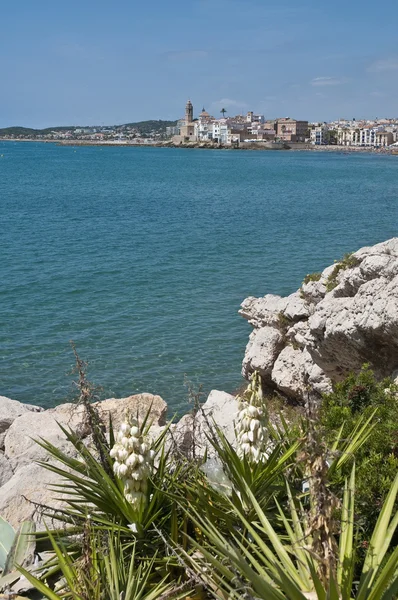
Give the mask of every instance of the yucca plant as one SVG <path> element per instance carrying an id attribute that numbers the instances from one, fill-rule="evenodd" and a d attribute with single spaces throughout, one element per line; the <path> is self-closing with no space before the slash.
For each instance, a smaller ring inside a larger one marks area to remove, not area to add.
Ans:
<path id="1" fill-rule="evenodd" d="M 188 594 L 186 589 L 176 589 L 171 583 L 167 583 L 167 575 L 159 580 L 155 570 L 156 556 L 152 556 L 146 560 L 137 560 L 137 542 L 123 543 L 120 530 L 110 530 L 101 532 L 94 529 L 88 523 L 84 535 L 84 555 L 77 560 L 73 559 L 65 545 L 48 532 L 48 536 L 54 553 L 57 559 L 62 577 L 57 587 L 56 591 L 41 579 L 21 567 L 20 572 L 47 598 L 54 600 L 65 598 L 73 600 L 156 600 L 169 597 L 182 598 Z"/>
<path id="2" fill-rule="evenodd" d="M 392 599 L 397 587 L 398 552 L 394 550 L 390 557 L 385 557 L 398 523 L 398 514 L 391 516 L 398 490 L 398 475 L 377 523 L 358 582 L 354 582 L 356 549 L 354 516 L 355 470 L 353 465 L 349 482 L 345 480 L 342 504 L 330 486 L 330 477 L 336 475 L 368 438 L 372 428 L 371 417 L 358 423 L 347 439 L 342 440 L 340 430 L 332 447 L 327 448 L 317 416 L 318 405 L 310 396 L 307 403 L 300 450 L 295 456 L 295 464 L 286 463 L 282 475 L 286 494 L 275 498 L 275 513 L 271 515 L 265 511 L 263 499 L 244 477 L 235 477 L 235 495 L 224 495 L 225 512 L 235 517 L 234 526 L 229 530 L 222 530 L 214 519 L 192 503 L 190 509 L 191 517 L 202 534 L 200 542 L 190 540 L 198 551 L 190 558 L 185 552 L 185 557 L 205 580 L 216 597 L 240 598 L 245 595 L 258 598 L 300 600 L 311 598 L 322 600 L 349 600 L 354 597 L 364 600 Z M 277 442 L 279 433 L 274 433 Z"/>
<path id="3" fill-rule="evenodd" d="M 97 450 L 86 446 L 74 431 L 61 427 L 66 438 L 74 449 L 76 457 L 71 456 L 43 439 L 38 442 L 51 455 L 52 462 L 40 462 L 42 466 L 60 476 L 62 482 L 52 487 L 57 500 L 62 500 L 64 507 L 55 511 L 44 509 L 44 516 L 59 522 L 61 527 L 37 533 L 37 538 L 42 547 L 50 547 L 53 539 L 62 546 L 64 554 L 68 554 L 73 563 L 80 560 L 84 553 L 82 541 L 88 519 L 90 523 L 90 532 L 99 533 L 116 532 L 124 546 L 134 544 L 134 561 L 150 561 L 157 580 L 171 582 L 176 587 L 186 581 L 186 574 L 174 554 L 169 552 L 163 540 L 168 539 L 174 544 L 183 544 L 186 549 L 186 541 L 182 534 L 187 531 L 189 518 L 172 499 L 169 492 L 175 493 L 180 484 L 189 477 L 188 468 L 184 462 L 174 462 L 164 448 L 166 430 L 153 442 L 153 451 L 156 456 L 156 463 L 144 486 L 145 502 L 131 503 L 130 493 L 126 493 L 126 481 L 113 472 L 113 460 L 109 449 L 116 446 L 112 425 L 110 424 L 110 443 L 100 449 L 110 468 L 105 468 L 99 459 Z M 51 572 L 62 569 L 59 559 L 51 562 Z M 146 437 L 150 424 L 146 418 L 141 426 Z M 161 530 L 163 538 L 157 533 Z"/>
<path id="4" fill-rule="evenodd" d="M 239 525 L 236 513 L 230 506 L 239 508 L 249 522 L 256 517 L 251 500 L 246 490 L 250 490 L 252 494 L 276 527 L 280 527 L 280 520 L 276 506 L 275 499 L 282 504 L 287 501 L 286 486 L 286 474 L 294 488 L 301 491 L 304 483 L 308 478 L 307 468 L 303 459 L 303 443 L 307 444 L 309 424 L 304 418 L 293 428 L 284 420 L 281 413 L 271 421 L 268 416 L 261 425 L 267 429 L 268 444 L 263 444 L 259 460 L 253 460 L 252 451 L 242 452 L 238 442 L 250 445 L 250 439 L 242 438 L 242 431 L 250 429 L 244 421 L 237 432 L 238 443 L 236 449 L 227 439 L 223 432 L 215 424 L 208 423 L 210 431 L 208 437 L 217 458 L 211 460 L 210 469 L 198 468 L 195 477 L 188 479 L 183 487 L 176 488 L 182 493 L 182 498 L 175 498 L 183 507 L 188 496 L 190 504 L 200 512 L 204 512 L 224 533 Z M 367 440 L 372 432 L 374 413 L 368 418 L 359 419 L 356 425 L 346 437 L 342 437 L 343 428 L 336 433 L 334 441 L 326 451 L 328 456 L 328 477 L 339 475 L 344 486 L 344 480 L 341 475 L 343 469 L 352 459 L 356 452 Z M 241 397 L 241 408 L 245 410 L 241 420 L 251 420 L 246 414 L 249 407 L 263 407 L 262 412 L 264 416 L 268 415 L 266 404 L 267 400 L 263 397 L 260 378 L 254 373 L 249 384 Z M 312 453 L 317 453 L 316 447 L 320 445 L 315 441 Z M 225 482 L 220 486 L 220 479 Z"/>
<path id="5" fill-rule="evenodd" d="M 194 560 L 187 555 L 185 557 L 213 590 L 216 597 L 242 598 L 242 590 L 258 598 L 266 600 L 303 600 L 310 598 L 321 600 L 394 600 L 398 592 L 398 548 L 391 548 L 391 541 L 398 524 L 398 512 L 393 515 L 393 507 L 398 491 L 398 474 L 382 508 L 363 563 L 359 580 L 354 582 L 355 545 L 354 498 L 355 494 L 355 468 L 353 467 L 350 479 L 346 481 L 343 498 L 339 533 L 336 539 L 337 559 L 327 579 L 323 577 L 324 569 L 324 558 L 314 552 L 314 539 L 306 530 L 307 521 L 300 517 L 300 511 L 288 486 L 289 504 L 287 509 L 277 508 L 284 530 L 283 535 L 277 532 L 250 490 L 245 491 L 251 498 L 257 520 L 249 522 L 241 511 L 230 502 L 230 509 L 235 512 L 242 526 L 225 535 L 208 519 L 195 510 L 193 517 L 206 539 L 206 544 L 195 544 L 197 548 Z M 248 534 L 251 540 L 250 546 L 245 542 Z"/>

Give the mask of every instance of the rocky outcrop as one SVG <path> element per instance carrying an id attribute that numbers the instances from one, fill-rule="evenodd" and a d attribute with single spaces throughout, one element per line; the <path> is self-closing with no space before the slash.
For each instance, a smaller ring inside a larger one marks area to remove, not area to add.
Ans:
<path id="1" fill-rule="evenodd" d="M 365 362 L 370 363 L 378 377 L 391 376 L 398 369 L 398 237 L 371 247 L 365 247 L 327 268 L 317 277 L 307 277 L 299 291 L 285 298 L 269 294 L 262 298 L 247 298 L 242 304 L 240 313 L 253 326 L 243 363 L 242 373 L 247 379 L 254 370 L 259 370 L 265 385 L 276 389 L 286 395 L 299 400 L 305 396 L 308 387 L 319 393 L 330 390 L 332 383 L 341 379 L 350 371 L 358 371 Z"/>
<path id="2" fill-rule="evenodd" d="M 188 414 L 182 417 L 175 427 L 172 432 L 172 436 L 179 450 L 191 457 L 194 453 L 196 457 L 203 456 L 206 450 L 209 457 L 214 454 L 213 448 L 209 441 L 208 437 L 214 426 L 219 427 L 222 432 L 230 443 L 234 445 L 235 439 L 234 423 L 238 409 L 238 403 L 235 397 L 225 392 L 216 390 L 212 390 L 209 395 L 207 400 L 201 407 L 195 416 Z"/>
<path id="3" fill-rule="evenodd" d="M 83 407 L 73 404 L 63 404 L 51 409 L 37 411 L 15 401 L 5 398 L 0 398 L 0 415 L 8 415 L 7 423 L 3 417 L 4 451 L 0 451 L 0 515 L 16 528 L 22 520 L 33 518 L 40 528 L 43 524 L 39 505 L 46 505 L 56 509 L 62 505 L 62 499 L 56 494 L 58 499 L 54 500 L 54 492 L 48 487 L 61 482 L 58 475 L 40 466 L 37 461 L 52 462 L 51 456 L 33 440 L 41 438 L 48 441 L 68 455 L 74 456 L 74 448 L 68 442 L 59 425 L 77 431 L 86 445 L 91 445 L 91 435 L 87 426 Z M 171 425 L 168 431 L 167 446 L 192 457 L 192 448 L 195 447 L 195 456 L 203 456 L 206 448 L 210 448 L 207 436 L 210 425 L 217 424 L 231 443 L 234 439 L 234 421 L 237 410 L 237 403 L 234 397 L 228 394 L 214 390 L 210 394 L 207 401 L 195 417 L 185 415 L 177 424 Z M 160 397 L 149 394 L 141 394 L 120 399 L 109 399 L 95 404 L 104 423 L 108 425 L 110 416 L 115 430 L 118 428 L 126 413 L 135 414 L 142 420 L 150 409 L 151 436 L 155 438 L 163 431 L 166 425 L 167 404 Z"/>
<path id="4" fill-rule="evenodd" d="M 35 406 L 21 403 L 3 396 L 0 396 L 0 450 L 4 449 L 4 442 L 6 433 L 8 429 L 17 417 L 21 416 L 22 414 L 34 412 L 39 412 L 43 410 L 42 408 Z"/>
<path id="5" fill-rule="evenodd" d="M 91 440 L 83 407 L 75 404 L 63 404 L 51 409 L 45 410 L 17 402 L 0 396 L 0 423 L 4 440 L 3 449 L 0 453 L 0 515 L 16 527 L 24 519 L 31 518 L 40 523 L 41 517 L 37 509 L 38 504 L 50 505 L 55 508 L 62 503 L 54 503 L 54 493 L 48 489 L 48 484 L 59 483 L 59 476 L 38 465 L 37 461 L 51 461 L 50 455 L 33 440 L 42 437 L 72 457 L 74 449 L 67 441 L 59 425 L 77 431 L 85 443 L 89 444 Z M 140 394 L 125 398 L 104 400 L 95 404 L 104 423 L 108 423 L 111 414 L 114 428 L 118 428 L 126 412 L 139 415 L 142 420 L 150 409 L 150 418 L 155 428 L 165 426 L 167 406 L 160 396 L 148 394 Z"/>

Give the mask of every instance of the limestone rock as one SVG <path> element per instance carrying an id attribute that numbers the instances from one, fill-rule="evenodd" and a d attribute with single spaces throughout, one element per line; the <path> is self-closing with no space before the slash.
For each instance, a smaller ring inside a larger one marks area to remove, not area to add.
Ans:
<path id="1" fill-rule="evenodd" d="M 51 443 L 68 454 L 73 453 L 73 449 L 66 439 L 59 425 L 79 432 L 84 440 L 89 432 L 86 425 L 84 408 L 78 405 L 67 403 L 38 413 L 26 412 L 14 420 L 6 435 L 5 442 L 5 455 L 9 459 L 14 470 L 38 460 L 45 461 L 50 459 L 49 454 L 34 441 L 40 437 Z M 111 415 L 114 428 L 118 428 L 126 412 L 137 413 L 142 420 L 151 409 L 150 420 L 156 425 L 164 425 L 167 406 L 160 396 L 156 396 L 149 394 L 138 394 L 126 398 L 105 400 L 94 404 L 98 409 L 101 417 L 107 427 Z"/>
<path id="2" fill-rule="evenodd" d="M 62 500 L 55 501 L 54 497 L 59 495 L 48 489 L 48 484 L 59 484 L 62 480 L 59 476 L 38 465 L 36 461 L 53 461 L 48 453 L 31 439 L 42 437 L 71 457 L 75 454 L 73 446 L 68 443 L 58 424 L 79 432 L 85 444 L 90 445 L 92 440 L 86 425 L 84 407 L 71 404 L 63 404 L 51 409 L 35 412 L 13 401 L 8 401 L 6 405 L 14 411 L 9 413 L 9 425 L 5 433 L 5 452 L 0 452 L 0 515 L 16 527 L 23 519 L 32 518 L 41 526 L 43 526 L 42 518 L 36 504 L 42 504 L 56 508 L 62 507 Z M 160 433 L 165 422 L 167 405 L 160 397 L 149 394 L 141 394 L 119 399 L 110 399 L 96 403 L 100 414 L 107 426 L 111 414 L 114 427 L 118 428 L 126 412 L 137 413 L 142 420 L 150 409 L 150 419 L 154 424 L 153 429 Z"/>
<path id="3" fill-rule="evenodd" d="M 10 461 L 5 457 L 4 453 L 0 451 L 0 487 L 4 485 L 13 475 L 13 471 L 11 467 Z"/>
<path id="4" fill-rule="evenodd" d="M 3 396 L 0 396 L 0 448 L 1 450 L 4 446 L 5 433 L 17 417 L 28 412 L 39 412 L 43 410 L 39 407 L 21 403 Z"/>
<path id="5" fill-rule="evenodd" d="M 258 370 L 265 381 L 269 381 L 274 362 L 283 344 L 283 337 L 280 331 L 272 327 L 265 326 L 255 330 L 251 333 L 246 350 L 242 370 L 243 377 L 249 378 L 250 374 L 256 370 Z"/>
<path id="6" fill-rule="evenodd" d="M 167 404 L 160 396 L 147 393 L 142 393 L 119 399 L 109 399 L 96 403 L 99 409 L 102 418 L 106 425 L 108 425 L 109 419 L 109 415 L 111 415 L 114 428 L 118 428 L 126 413 L 129 412 L 135 415 L 138 413 L 139 419 L 142 420 L 150 410 L 150 421 L 155 425 L 163 426 L 166 422 Z"/>
<path id="7" fill-rule="evenodd" d="M 53 444 L 58 448 L 68 453 L 73 452 L 58 424 L 67 428 L 78 429 L 83 421 L 83 409 L 72 404 L 63 404 L 55 408 L 36 413 L 24 413 L 13 422 L 6 435 L 5 442 L 5 455 L 10 461 L 14 470 L 38 460 L 50 460 L 50 455 L 34 441 L 42 437 Z"/>
<path id="8" fill-rule="evenodd" d="M 191 456 L 195 445 L 195 456 L 203 456 L 207 448 L 209 457 L 214 454 L 206 435 L 214 424 L 220 428 L 230 443 L 235 443 L 234 423 L 238 409 L 238 404 L 235 397 L 225 392 L 216 390 L 212 390 L 209 395 L 207 400 L 203 405 L 195 417 L 191 415 L 185 415 L 177 424 L 173 433 L 173 437 L 179 449 L 185 454 Z"/>
<path id="9" fill-rule="evenodd" d="M 305 400 L 309 387 L 318 393 L 331 392 L 331 383 L 322 370 L 312 361 L 311 356 L 306 350 L 296 349 L 288 344 L 281 352 L 275 362 L 272 372 L 272 380 L 279 391 L 297 400 Z"/>
<path id="10" fill-rule="evenodd" d="M 32 519 L 41 526 L 43 526 L 43 520 L 37 506 L 38 504 L 49 505 L 53 508 L 58 508 L 62 506 L 62 502 L 54 500 L 55 492 L 48 490 L 48 485 L 61 482 L 59 478 L 56 474 L 46 470 L 35 463 L 22 466 L 0 489 L 0 515 L 5 519 L 16 529 L 23 520 L 28 519 Z"/>
<path id="11" fill-rule="evenodd" d="M 265 384 L 271 384 L 288 396 L 301 399 L 308 383 L 319 393 L 330 390 L 332 382 L 342 379 L 349 371 L 359 371 L 363 363 L 369 362 L 378 377 L 390 376 L 398 367 L 398 237 L 376 245 L 363 248 L 354 253 L 354 260 L 332 265 L 323 270 L 318 281 L 310 281 L 302 286 L 300 291 L 285 298 L 269 295 L 259 298 L 250 297 L 243 302 L 240 314 L 252 324 L 254 329 L 250 336 L 243 363 L 243 375 L 247 378 L 254 369 L 259 370 Z"/>

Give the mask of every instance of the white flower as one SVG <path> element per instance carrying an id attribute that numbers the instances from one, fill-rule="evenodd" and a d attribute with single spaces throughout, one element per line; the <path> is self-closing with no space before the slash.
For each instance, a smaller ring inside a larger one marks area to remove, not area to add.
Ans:
<path id="1" fill-rule="evenodd" d="M 238 453 L 241 458 L 245 457 L 251 462 L 257 463 L 266 459 L 266 443 L 268 438 L 266 424 L 265 412 L 263 409 L 263 397 L 261 385 L 261 380 L 259 375 L 256 371 L 251 377 L 251 381 L 243 396 L 239 398 L 238 406 L 239 410 L 236 425 L 236 431 L 237 449 Z"/>
<path id="2" fill-rule="evenodd" d="M 116 437 L 116 443 L 110 452 L 110 456 L 115 459 L 113 466 L 114 473 L 123 481 L 125 499 L 138 509 L 147 502 L 148 481 L 147 481 L 152 469 L 155 454 L 147 440 L 144 439 L 142 432 L 136 419 L 127 417 L 121 425 Z"/>

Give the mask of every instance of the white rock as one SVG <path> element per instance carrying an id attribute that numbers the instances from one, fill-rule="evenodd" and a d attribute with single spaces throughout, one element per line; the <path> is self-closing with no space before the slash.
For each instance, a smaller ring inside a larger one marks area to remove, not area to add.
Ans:
<path id="1" fill-rule="evenodd" d="M 340 269 L 336 276 L 336 287 L 326 292 L 330 279 L 336 268 L 336 264 L 328 266 L 322 273 L 319 281 L 303 284 L 301 291 L 286 298 L 268 295 L 263 298 L 250 298 L 244 301 L 240 313 L 254 326 L 243 362 L 243 374 L 247 378 L 254 369 L 259 370 L 265 384 L 272 380 L 279 390 L 288 395 L 299 399 L 303 397 L 303 380 L 308 381 L 316 391 L 324 391 L 330 389 L 331 382 L 341 380 L 349 371 L 359 371 L 364 362 L 369 362 L 378 377 L 388 376 L 398 369 L 398 237 L 379 244 L 358 250 L 353 256 L 358 260 L 352 267 Z M 281 315 L 292 321 L 286 332 L 279 328 L 284 335 L 281 342 L 270 330 L 276 330 L 283 321 Z"/>
<path id="2" fill-rule="evenodd" d="M 62 507 L 62 502 L 53 500 L 56 494 L 48 489 L 48 484 L 60 483 L 59 477 L 55 474 L 33 463 L 20 468 L 0 489 L 0 515 L 5 519 L 16 529 L 24 519 L 31 519 L 43 526 L 42 516 L 38 508 L 37 504 L 42 504 L 56 508 Z"/>
<path id="3" fill-rule="evenodd" d="M 277 329 L 269 326 L 256 329 L 251 333 L 248 344 L 246 348 L 245 357 L 243 362 L 242 375 L 248 379 L 251 373 L 258 370 L 265 381 L 269 381 L 271 374 L 273 365 L 283 345 L 283 334 Z"/>
<path id="4" fill-rule="evenodd" d="M 50 460 L 48 453 L 32 440 L 42 437 L 67 453 L 74 453 L 60 428 L 59 424 L 66 428 L 70 428 L 79 432 L 83 439 L 89 434 L 83 407 L 72 404 L 62 404 L 57 407 L 37 413 L 27 412 L 16 418 L 7 432 L 5 440 L 5 455 L 9 459 L 14 470 L 38 460 Z M 150 409 L 151 413 L 150 421 L 157 425 L 165 424 L 165 417 L 167 409 L 167 405 L 160 397 L 149 394 L 138 394 L 126 398 L 105 400 L 95 404 L 106 427 L 108 426 L 110 414 L 115 431 L 118 427 L 127 411 L 135 415 L 138 411 L 139 418 L 143 419 Z"/>
<path id="5" fill-rule="evenodd" d="M 288 345 L 282 351 L 275 362 L 272 374 L 272 380 L 279 390 L 288 396 L 301 400 L 305 399 L 309 390 L 314 390 L 319 393 L 331 391 L 331 383 L 322 370 L 318 366 L 314 364 L 309 353 Z"/>
<path id="6" fill-rule="evenodd" d="M 177 424 L 173 432 L 173 436 L 178 448 L 187 455 L 192 456 L 193 448 L 196 456 L 203 456 L 207 448 L 209 457 L 214 455 L 211 444 L 208 442 L 207 435 L 214 424 L 222 431 L 231 444 L 235 444 L 235 437 L 234 424 L 238 408 L 238 403 L 235 397 L 223 391 L 212 390 L 209 395 L 207 400 L 202 406 L 200 410 L 194 418 L 192 415 L 185 415 Z"/>
<path id="7" fill-rule="evenodd" d="M 13 475 L 13 471 L 11 467 L 10 461 L 5 457 L 4 453 L 0 451 L 0 487 L 4 485 Z"/>
<path id="8" fill-rule="evenodd" d="M 16 418 L 23 414 L 27 412 L 39 412 L 44 410 L 36 406 L 21 403 L 15 400 L 10 399 L 4 396 L 0 396 L 0 434 L 6 431 L 11 425 Z"/>

